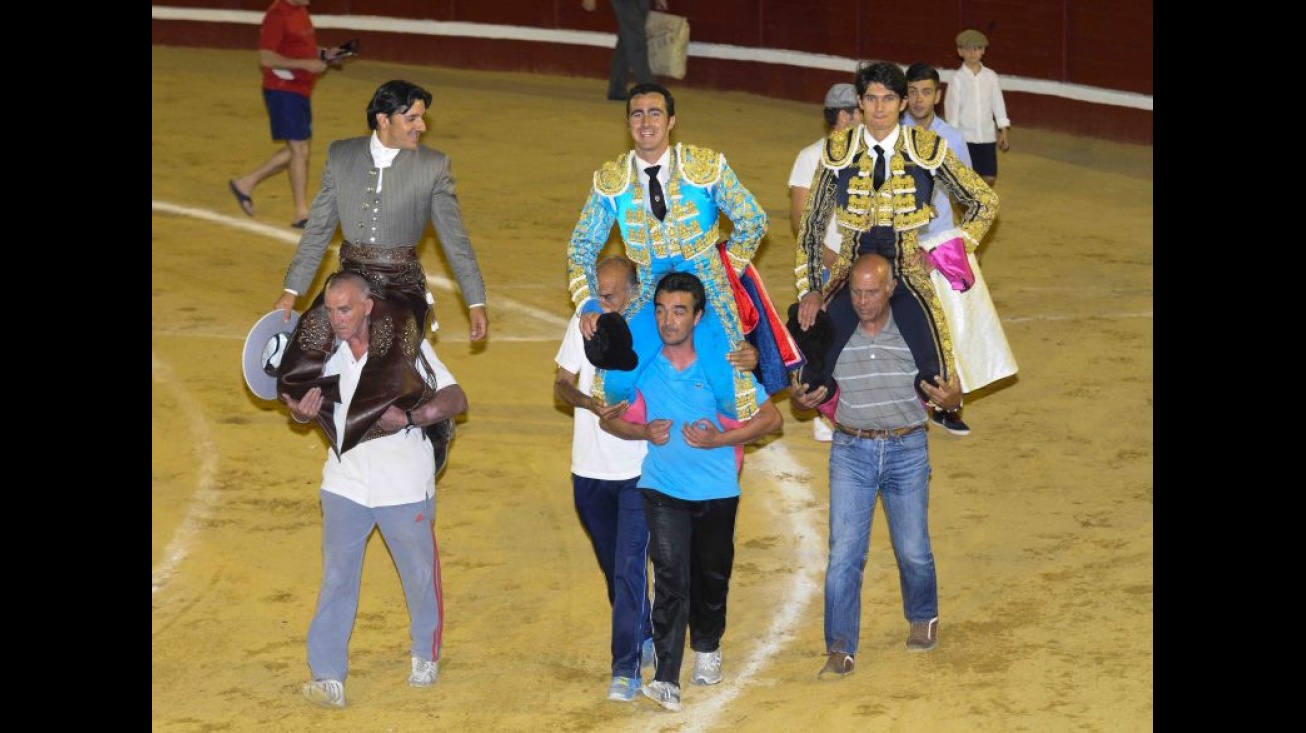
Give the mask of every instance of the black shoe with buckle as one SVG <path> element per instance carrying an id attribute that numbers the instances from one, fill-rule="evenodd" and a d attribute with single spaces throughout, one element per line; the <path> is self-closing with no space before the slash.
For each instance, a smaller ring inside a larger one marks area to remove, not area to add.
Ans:
<path id="1" fill-rule="evenodd" d="M 962 436 L 969 435 L 971 431 L 968 425 L 960 419 L 960 413 L 951 413 L 937 410 L 932 413 L 931 418 L 933 422 L 946 430 L 953 435 Z"/>
<path id="2" fill-rule="evenodd" d="M 450 445 L 456 433 L 456 427 L 454 418 L 450 417 L 422 428 L 433 447 L 435 462 L 435 475 L 439 476 L 447 462 Z"/>

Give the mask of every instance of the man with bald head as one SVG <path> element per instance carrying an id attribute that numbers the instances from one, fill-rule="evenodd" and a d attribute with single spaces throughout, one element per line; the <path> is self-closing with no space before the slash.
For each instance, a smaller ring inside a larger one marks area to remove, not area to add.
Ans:
<path id="1" fill-rule="evenodd" d="M 442 585 L 434 531 L 437 460 L 425 428 L 467 411 L 467 396 L 426 339 L 418 337 L 416 355 L 406 356 L 425 387 L 418 406 L 406 411 L 391 404 L 376 421 L 383 434 L 346 451 L 341 447 L 348 408 L 372 377 L 364 368 L 379 345 L 374 321 L 378 307 L 368 278 L 344 269 L 329 276 L 324 287 L 323 312 L 335 344 L 324 363 L 323 374 L 337 378 L 336 396 L 327 395 L 320 386 L 310 387 L 301 399 L 283 392 L 281 396 L 295 422 L 334 426 L 318 492 L 322 514 L 322 578 L 316 609 L 307 634 L 308 660 L 313 679 L 300 689 L 311 703 L 332 709 L 346 706 L 344 686 L 349 672 L 348 649 L 357 614 L 366 548 L 374 528 L 379 529 L 399 574 L 409 611 L 410 661 L 409 687 L 428 687 L 437 681 L 443 626 Z"/>
<path id="2" fill-rule="evenodd" d="M 911 627 L 906 643 L 908 651 L 930 651 L 937 643 L 938 617 L 937 580 L 928 530 L 928 488 L 930 473 L 927 434 L 927 406 L 954 411 L 961 403 L 961 392 L 955 373 L 945 382 L 913 384 L 917 371 L 913 357 L 894 319 L 889 300 L 897 286 L 891 262 L 878 253 L 864 253 L 853 264 L 848 282 L 849 296 L 859 323 L 834 362 L 834 391 L 822 385 L 811 389 L 796 379 L 791 395 L 801 407 L 818 409 L 832 419 L 834 428 L 829 464 L 830 484 L 829 555 L 826 575 L 824 620 L 827 660 L 818 677 L 833 680 L 852 674 L 858 646 L 861 609 L 860 595 L 877 493 L 882 498 L 901 581 L 904 613 Z M 923 405 L 916 392 L 917 385 L 930 401 Z"/>
<path id="3" fill-rule="evenodd" d="M 633 702 L 641 686 L 641 667 L 652 665 L 652 632 L 647 585 L 648 531 L 638 482 L 646 449 L 645 441 L 626 441 L 600 430 L 599 419 L 620 416 L 628 407 L 626 400 L 609 406 L 591 396 L 595 368 L 586 357 L 579 315 L 574 315 L 555 359 L 558 366 L 554 386 L 555 398 L 574 408 L 571 474 L 575 507 L 604 575 L 611 611 L 612 676 L 607 695 L 610 700 Z M 634 262 L 617 254 L 597 263 L 598 301 L 604 312 L 620 314 L 639 291 L 640 283 Z"/>

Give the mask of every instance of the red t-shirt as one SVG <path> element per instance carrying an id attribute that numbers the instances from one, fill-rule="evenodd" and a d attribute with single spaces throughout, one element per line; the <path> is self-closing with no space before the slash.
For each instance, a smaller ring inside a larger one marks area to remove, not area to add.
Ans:
<path id="1" fill-rule="evenodd" d="M 259 49 L 272 51 L 288 58 L 303 59 L 317 58 L 318 52 L 314 29 L 312 25 L 307 6 L 295 6 L 281 0 L 275 0 L 266 13 L 261 26 Z M 317 75 L 301 69 L 278 70 L 293 75 L 293 79 L 284 79 L 277 76 L 271 68 L 262 67 L 263 89 L 294 92 L 306 97 L 310 97 Z"/>

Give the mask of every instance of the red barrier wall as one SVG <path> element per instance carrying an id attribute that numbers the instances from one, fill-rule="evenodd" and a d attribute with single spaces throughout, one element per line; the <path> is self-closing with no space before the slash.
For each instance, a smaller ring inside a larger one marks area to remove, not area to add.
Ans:
<path id="1" fill-rule="evenodd" d="M 876 58 L 905 64 L 923 60 L 945 70 L 958 67 L 954 35 L 967 26 L 985 31 L 991 41 L 985 63 L 1001 74 L 1153 95 L 1153 2 L 1128 0 L 917 0 L 910 4 L 880 0 L 670 0 L 671 11 L 688 16 L 694 42 L 806 52 L 861 59 Z M 587 46 L 469 38 L 416 36 L 394 33 L 319 30 L 324 44 L 359 35 L 370 59 L 488 70 L 527 71 L 605 79 L 612 50 Z M 310 7 L 315 15 L 362 15 L 509 25 L 551 29 L 616 32 L 609 3 L 599 0 L 597 12 L 584 12 L 580 0 L 315 0 Z M 1153 111 L 1079 101 L 1051 95 L 1004 90 L 1014 127 L 1034 127 L 1125 142 L 1152 144 Z M 819 101 L 830 84 L 850 78 L 852 73 L 690 56 L 688 76 L 674 84 L 748 92 L 801 101 Z M 257 27 L 235 24 L 153 20 L 152 44 L 253 49 L 257 38 Z M 263 11 L 270 0 L 169 0 L 161 6 Z"/>

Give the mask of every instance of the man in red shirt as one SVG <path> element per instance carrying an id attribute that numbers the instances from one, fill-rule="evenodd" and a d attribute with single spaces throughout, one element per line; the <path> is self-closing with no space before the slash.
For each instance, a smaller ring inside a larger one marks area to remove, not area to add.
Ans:
<path id="1" fill-rule="evenodd" d="M 264 16 L 260 32 L 259 50 L 264 101 L 269 115 L 273 141 L 285 141 L 285 146 L 252 172 L 229 181 L 229 189 L 247 215 L 254 216 L 254 206 L 251 196 L 255 187 L 267 178 L 288 168 L 295 213 L 292 226 L 303 229 L 308 217 L 309 207 L 307 188 L 312 118 L 310 99 L 316 77 L 326 71 L 329 63 L 344 55 L 339 48 L 318 48 L 308 10 L 309 0 L 274 0 Z"/>

